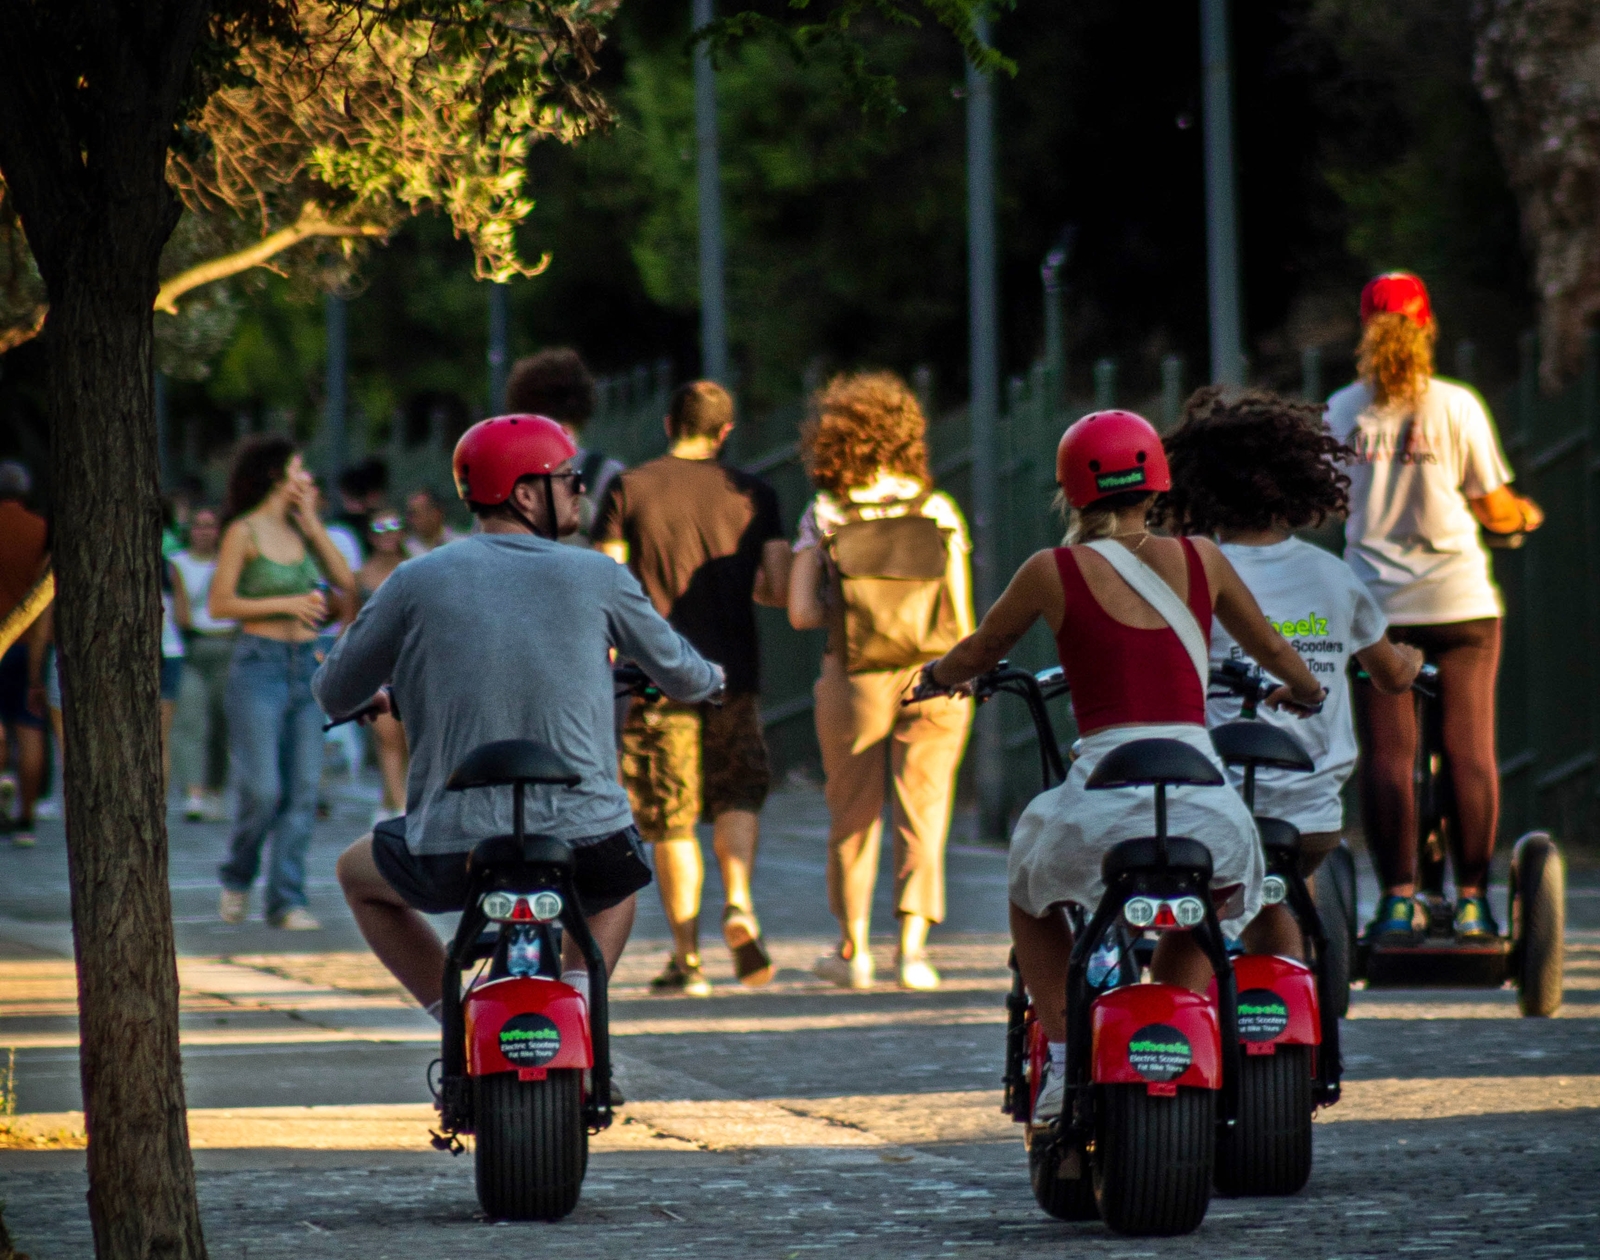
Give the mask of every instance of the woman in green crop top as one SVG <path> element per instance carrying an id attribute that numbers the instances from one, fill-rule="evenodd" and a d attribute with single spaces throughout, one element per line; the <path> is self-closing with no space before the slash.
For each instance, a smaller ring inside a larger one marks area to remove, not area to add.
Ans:
<path id="1" fill-rule="evenodd" d="M 339 612 L 354 605 L 354 581 L 346 562 L 329 537 L 315 511 L 316 488 L 292 443 L 279 436 L 246 441 L 236 456 L 229 481 L 227 525 L 210 589 L 209 609 L 213 618 L 237 621 L 240 629 L 229 668 L 226 700 L 232 784 L 239 798 L 228 861 L 221 866 L 221 917 L 232 924 L 244 920 L 265 844 L 271 836 L 265 911 L 269 924 L 294 931 L 319 927 L 306 906 L 304 867 L 312 829 L 321 761 L 323 716 L 311 695 L 310 680 L 322 657 L 316 640 L 334 602 Z"/>

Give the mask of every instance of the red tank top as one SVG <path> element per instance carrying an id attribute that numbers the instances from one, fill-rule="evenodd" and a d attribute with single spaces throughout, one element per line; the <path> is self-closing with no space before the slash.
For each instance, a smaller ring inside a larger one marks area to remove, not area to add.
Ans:
<path id="1" fill-rule="evenodd" d="M 1188 653 L 1172 628 L 1147 629 L 1128 626 L 1111 617 L 1094 597 L 1070 548 L 1062 547 L 1053 551 L 1064 593 L 1064 615 L 1056 639 L 1060 661 L 1071 689 L 1071 704 L 1081 734 L 1112 725 L 1175 723 L 1205 725 L 1205 693 Z M 1203 563 L 1190 540 L 1182 538 L 1188 573 L 1188 605 L 1208 643 L 1212 618 L 1211 597 Z"/>

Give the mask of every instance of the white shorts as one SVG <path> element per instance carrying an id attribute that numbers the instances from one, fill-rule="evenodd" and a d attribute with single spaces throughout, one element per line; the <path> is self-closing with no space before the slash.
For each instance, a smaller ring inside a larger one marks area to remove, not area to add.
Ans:
<path id="1" fill-rule="evenodd" d="M 1138 739 L 1161 738 L 1180 740 L 1204 754 L 1220 773 L 1222 768 L 1205 729 L 1199 725 L 1165 724 L 1111 728 L 1086 737 L 1064 783 L 1035 797 L 1021 815 L 1012 836 L 1008 865 L 1010 902 L 1036 918 L 1055 906 L 1072 901 L 1093 912 L 1104 892 L 1100 866 L 1106 852 L 1121 841 L 1154 833 L 1154 789 L 1150 787 L 1088 790 L 1085 783 L 1101 759 L 1114 748 Z M 1230 935 L 1236 935 L 1260 910 L 1264 862 L 1256 826 L 1238 793 L 1228 786 L 1168 786 L 1168 835 L 1195 838 L 1212 852 L 1213 888 L 1239 888 L 1220 911 Z"/>

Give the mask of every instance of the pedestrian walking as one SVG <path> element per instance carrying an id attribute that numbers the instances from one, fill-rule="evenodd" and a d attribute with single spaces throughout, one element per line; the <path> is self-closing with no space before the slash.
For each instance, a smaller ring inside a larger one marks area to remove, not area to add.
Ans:
<path id="1" fill-rule="evenodd" d="M 409 529 L 404 546 L 406 556 L 413 559 L 463 536 L 447 524 L 442 505 L 438 497 L 431 488 L 423 487 L 411 492 L 406 498 L 406 518 Z"/>
<path id="2" fill-rule="evenodd" d="M 1498 823 L 1500 777 L 1495 748 L 1495 697 L 1503 608 L 1479 526 L 1491 537 L 1533 531 L 1544 521 L 1541 509 L 1509 488 L 1512 475 L 1487 408 L 1472 389 L 1432 376 L 1436 328 L 1426 287 L 1416 275 L 1397 271 L 1377 277 L 1362 290 L 1358 380 L 1331 396 L 1326 422 L 1333 436 L 1352 448 L 1345 559 L 1376 598 L 1389 623 L 1388 638 L 1420 648 L 1439 670 L 1444 749 L 1456 808 L 1454 932 L 1459 938 L 1488 937 L 1498 930 L 1484 894 Z M 1410 694 L 1385 695 L 1363 682 L 1355 687 L 1364 829 L 1385 888 L 1370 930 L 1375 938 L 1402 945 L 1416 941 L 1415 706 Z"/>
<path id="3" fill-rule="evenodd" d="M 371 723 L 383 786 L 382 800 L 374 815 L 373 823 L 403 816 L 405 811 L 408 752 L 404 728 L 392 713 L 381 713 Z M 368 559 L 355 573 L 358 605 L 362 607 L 405 560 L 402 543 L 403 526 L 398 516 L 390 511 L 380 511 L 371 518 L 368 529 Z"/>
<path id="4" fill-rule="evenodd" d="M 782 608 L 787 600 L 790 553 L 782 531 L 777 496 L 766 482 L 717 461 L 734 427 L 734 400 L 715 382 L 697 380 L 674 393 L 665 423 L 671 447 L 667 455 L 617 475 L 596 532 L 597 546 L 631 568 L 658 612 L 704 656 L 726 670 L 726 694 L 721 705 L 634 702 L 622 728 L 622 774 L 641 835 L 654 846 L 656 876 L 673 938 L 673 953 L 653 987 L 701 997 L 711 991 L 701 965 L 698 933 L 704 867 L 695 825 L 708 819 L 726 896 L 721 925 L 740 980 L 748 985 L 766 984 L 774 973 L 751 898 L 750 882 L 759 836 L 759 813 L 769 789 L 770 771 L 759 711 L 759 649 L 753 602 Z"/>
<path id="5" fill-rule="evenodd" d="M 322 714 L 310 692 L 310 678 L 319 663 L 318 630 L 330 613 L 322 587 L 327 584 L 343 598 L 354 598 L 354 577 L 315 512 L 316 489 L 290 440 L 271 435 L 246 442 L 237 453 L 229 479 L 227 520 L 209 600 L 212 617 L 239 621 L 239 631 L 228 676 L 228 720 L 231 772 L 238 797 L 229 858 L 221 867 L 220 916 L 232 924 L 245 919 L 264 844 L 271 838 L 265 909 L 268 923 L 294 931 L 320 927 L 305 906 L 304 862 L 311 835 L 322 756 Z"/>
<path id="6" fill-rule="evenodd" d="M 34 843 L 34 807 L 42 786 L 45 765 L 43 672 L 50 622 L 42 615 L 22 638 L 0 653 L 0 830 L 8 830 L 13 847 L 31 847 Z M 47 521 L 25 505 L 33 485 L 27 469 L 18 462 L 0 462 L 0 619 L 17 607 L 44 574 L 50 560 Z M 14 748 L 17 765 L 15 775 L 8 769 Z"/>
<path id="7" fill-rule="evenodd" d="M 226 702 L 228 669 L 237 627 L 233 621 L 212 618 L 209 608 L 210 587 L 216 566 L 220 536 L 220 512 L 212 506 L 198 506 L 191 514 L 186 545 L 170 557 L 189 606 L 189 623 L 184 632 L 185 651 L 172 732 L 172 760 L 174 775 L 185 794 L 184 817 L 189 822 L 217 822 L 224 817 L 223 791 L 227 782 Z"/>
<path id="8" fill-rule="evenodd" d="M 952 498 L 935 490 L 927 462 L 924 415 L 912 390 L 891 372 L 838 376 L 814 398 L 814 417 L 802 430 L 802 450 L 817 493 L 800 520 L 789 590 L 789 620 L 796 629 L 828 629 L 827 646 L 813 694 L 829 818 L 828 902 L 841 927 L 841 945 L 816 963 L 816 974 L 844 987 L 869 988 L 875 975 L 868 947 L 871 908 L 879 861 L 886 774 L 893 782 L 895 908 L 899 920 L 898 983 L 909 989 L 935 989 L 941 981 L 924 951 L 928 929 L 945 915 L 944 857 L 956 776 L 971 724 L 971 700 L 954 696 L 903 707 L 920 665 L 939 656 L 972 630 L 968 527 Z"/>
<path id="9" fill-rule="evenodd" d="M 615 478 L 624 470 L 624 464 L 601 451 L 584 449 L 581 432 L 594 413 L 596 402 L 595 382 L 583 360 L 574 349 L 552 347 L 520 360 L 511 369 L 506 388 L 506 406 L 509 413 L 544 415 L 558 422 L 578 449 L 575 464 L 586 487 L 579 504 L 580 527 L 574 534 L 562 537 L 563 543 L 588 547 L 593 542 L 601 508 Z"/>

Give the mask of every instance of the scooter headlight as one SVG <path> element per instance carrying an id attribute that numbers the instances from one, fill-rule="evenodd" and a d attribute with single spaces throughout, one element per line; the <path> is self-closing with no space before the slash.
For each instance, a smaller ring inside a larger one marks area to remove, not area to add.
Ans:
<path id="1" fill-rule="evenodd" d="M 516 899 L 509 893 L 502 891 L 492 891 L 484 895 L 480 901 L 480 908 L 489 920 L 499 922 L 511 920 L 516 907 Z"/>
<path id="2" fill-rule="evenodd" d="M 1287 886 L 1285 880 L 1279 875 L 1268 875 L 1263 879 L 1262 888 L 1262 900 L 1264 904 L 1275 905 L 1284 901 L 1287 894 Z"/>
<path id="3" fill-rule="evenodd" d="M 1130 926 L 1141 929 L 1148 927 L 1154 922 L 1157 912 L 1157 903 L 1151 899 L 1144 897 L 1133 897 L 1124 904 L 1123 916 Z"/>
<path id="4" fill-rule="evenodd" d="M 1174 917 L 1181 928 L 1193 928 L 1198 926 L 1204 921 L 1205 909 L 1203 902 L 1195 896 L 1185 896 L 1172 903 Z"/>
<path id="5" fill-rule="evenodd" d="M 553 921 L 559 917 L 563 908 L 563 901 L 559 894 L 548 890 L 538 892 L 529 899 L 533 918 L 541 922 Z"/>

